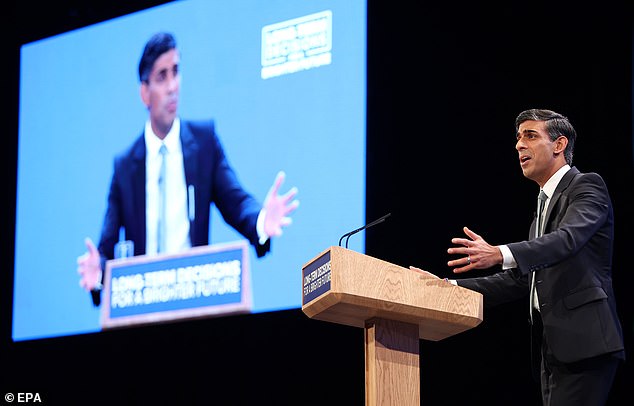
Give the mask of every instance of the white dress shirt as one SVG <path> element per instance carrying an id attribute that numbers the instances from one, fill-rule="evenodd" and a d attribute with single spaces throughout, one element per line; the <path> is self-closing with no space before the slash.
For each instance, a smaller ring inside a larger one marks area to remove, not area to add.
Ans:
<path id="1" fill-rule="evenodd" d="M 162 157 L 158 151 L 163 144 L 167 147 L 166 160 L 166 230 L 166 253 L 177 252 L 191 247 L 189 234 L 188 201 L 186 180 L 184 170 L 182 148 L 180 138 L 180 120 L 176 118 L 169 132 L 163 140 L 157 137 L 153 131 L 150 122 L 146 122 L 144 135 L 146 147 L 146 254 L 157 254 L 157 232 L 159 205 L 159 199 L 158 180 Z"/>

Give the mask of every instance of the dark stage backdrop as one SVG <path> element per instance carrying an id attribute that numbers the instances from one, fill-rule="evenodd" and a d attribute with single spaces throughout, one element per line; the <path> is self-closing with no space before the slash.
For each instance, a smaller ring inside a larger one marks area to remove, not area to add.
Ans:
<path id="1" fill-rule="evenodd" d="M 536 186 L 522 176 L 514 149 L 514 117 L 524 108 L 552 108 L 570 117 L 579 134 L 574 163 L 580 170 L 600 172 L 609 186 L 615 208 L 616 228 L 614 282 L 629 358 L 618 374 L 609 405 L 631 404 L 633 315 L 631 234 L 634 227 L 632 119 L 632 14 L 624 2 L 558 5 L 551 2 L 506 2 L 495 7 L 453 2 L 415 3 L 370 1 L 368 7 L 367 220 L 392 212 L 388 221 L 365 232 L 367 254 L 404 266 L 415 265 L 444 276 L 451 276 L 446 264 L 449 244 L 465 224 L 494 244 L 524 239 L 532 217 Z M 15 178 L 16 174 L 19 44 L 28 42 L 152 6 L 160 2 L 139 0 L 121 3 L 65 1 L 42 5 L 15 2 L 11 11 L 3 14 L 10 25 L 8 54 L 4 60 L 10 72 L 3 82 L 8 109 L 1 163 L 7 192 L 2 218 L 2 263 L 0 305 L 2 320 L 0 390 L 4 393 L 37 393 L 49 404 L 176 404 L 359 405 L 364 403 L 363 330 L 308 319 L 300 309 L 16 343 L 11 342 L 11 323 Z M 522 302 L 485 312 L 485 321 L 477 328 L 440 342 L 421 342 L 421 403 L 429 405 L 538 405 L 536 386 L 531 382 L 526 304 Z M 315 254 L 326 247 L 315 247 Z"/>

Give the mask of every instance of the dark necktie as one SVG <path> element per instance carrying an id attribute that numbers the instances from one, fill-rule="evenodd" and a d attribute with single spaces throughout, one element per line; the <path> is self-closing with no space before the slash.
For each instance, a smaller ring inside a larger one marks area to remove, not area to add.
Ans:
<path id="1" fill-rule="evenodd" d="M 158 151 L 161 157 L 161 163 L 158 180 L 159 196 L 158 226 L 157 229 L 157 252 L 160 253 L 165 251 L 166 247 L 166 195 L 166 184 L 165 180 L 166 174 L 166 159 L 167 149 L 163 143 Z"/>
<path id="2" fill-rule="evenodd" d="M 543 236 L 543 214 L 545 203 L 548 197 L 542 189 L 540 191 L 538 198 L 538 203 L 537 218 L 535 228 L 535 237 L 537 238 Z M 532 272 L 531 279 L 530 290 L 529 305 L 530 307 L 529 312 L 532 322 L 532 314 L 535 304 L 536 287 L 535 286 L 535 272 Z"/>
<path id="3" fill-rule="evenodd" d="M 539 237 L 543 235 L 543 210 L 545 205 L 546 199 L 547 201 L 548 197 L 544 191 L 540 189 L 540 193 L 538 197 L 538 207 L 537 218 L 536 237 Z"/>

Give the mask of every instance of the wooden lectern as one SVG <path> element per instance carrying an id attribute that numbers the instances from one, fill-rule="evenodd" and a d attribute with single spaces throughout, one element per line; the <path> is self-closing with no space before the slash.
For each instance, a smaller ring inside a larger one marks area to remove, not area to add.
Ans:
<path id="1" fill-rule="evenodd" d="M 419 339 L 437 341 L 475 327 L 483 321 L 483 300 L 481 294 L 437 278 L 344 248 L 332 246 L 302 267 L 302 279 L 303 293 L 302 310 L 309 318 L 364 328 L 365 334 L 365 359 L 366 405 L 420 405 L 420 372 Z"/>

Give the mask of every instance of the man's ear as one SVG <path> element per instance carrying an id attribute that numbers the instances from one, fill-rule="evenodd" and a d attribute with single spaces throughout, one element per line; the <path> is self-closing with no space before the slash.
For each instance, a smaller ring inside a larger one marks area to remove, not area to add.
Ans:
<path id="1" fill-rule="evenodd" d="M 140 95 L 142 100 L 145 105 L 149 108 L 150 104 L 149 90 L 147 82 L 142 82 L 140 88 Z"/>
<path id="2" fill-rule="evenodd" d="M 555 147 L 553 151 L 554 154 L 559 154 L 564 152 L 568 144 L 568 138 L 562 135 L 557 138 L 554 142 L 555 143 Z"/>

